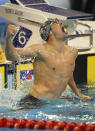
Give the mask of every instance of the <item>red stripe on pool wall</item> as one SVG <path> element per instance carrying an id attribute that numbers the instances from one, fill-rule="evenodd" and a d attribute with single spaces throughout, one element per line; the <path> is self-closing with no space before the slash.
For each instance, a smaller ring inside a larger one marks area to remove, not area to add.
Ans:
<path id="1" fill-rule="evenodd" d="M 95 131 L 95 123 L 86 123 L 82 122 L 78 123 L 72 121 L 68 122 L 62 121 L 56 121 L 52 120 L 48 121 L 42 120 L 26 119 L 20 118 L 21 119 L 15 118 L 9 118 L 1 117 L 0 120 L 0 128 L 10 128 L 27 129 L 44 130 L 42 129 L 46 130 L 44 129 L 49 130 L 59 130 L 74 131 Z"/>

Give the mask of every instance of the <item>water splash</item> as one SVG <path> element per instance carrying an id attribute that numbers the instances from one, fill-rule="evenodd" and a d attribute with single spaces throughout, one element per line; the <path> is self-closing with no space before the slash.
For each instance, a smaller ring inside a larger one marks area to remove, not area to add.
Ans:
<path id="1" fill-rule="evenodd" d="M 16 109 L 17 107 L 17 105 L 20 99 L 25 96 L 25 92 L 24 94 L 23 92 L 19 90 L 9 89 L 2 88 L 1 90 L 0 88 L 0 108 L 1 110 L 0 111 L 1 112 L 5 110 L 2 110 L 1 107 L 4 109 L 4 108 L 12 110 L 10 109 Z"/>

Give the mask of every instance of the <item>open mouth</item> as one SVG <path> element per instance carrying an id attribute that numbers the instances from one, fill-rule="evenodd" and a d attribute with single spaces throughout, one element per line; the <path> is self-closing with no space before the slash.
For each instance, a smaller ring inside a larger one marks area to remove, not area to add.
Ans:
<path id="1" fill-rule="evenodd" d="M 62 26 L 62 32 L 63 32 L 67 34 L 66 29 L 65 30 L 64 26 Z"/>

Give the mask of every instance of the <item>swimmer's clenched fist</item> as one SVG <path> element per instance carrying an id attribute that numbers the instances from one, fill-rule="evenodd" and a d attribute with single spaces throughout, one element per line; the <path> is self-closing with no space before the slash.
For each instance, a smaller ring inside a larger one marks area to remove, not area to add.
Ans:
<path id="1" fill-rule="evenodd" d="M 11 36 L 9 35 L 14 35 L 14 34 L 16 31 L 16 26 L 15 26 L 12 24 L 10 24 L 7 29 L 6 37 Z"/>

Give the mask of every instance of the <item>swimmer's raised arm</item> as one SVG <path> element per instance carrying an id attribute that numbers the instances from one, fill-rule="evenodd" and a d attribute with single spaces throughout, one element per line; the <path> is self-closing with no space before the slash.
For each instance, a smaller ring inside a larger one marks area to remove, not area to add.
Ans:
<path id="1" fill-rule="evenodd" d="M 93 99 L 89 96 L 87 96 L 81 93 L 79 89 L 78 89 L 76 84 L 74 80 L 73 73 L 69 81 L 69 83 L 68 83 L 70 87 L 75 94 L 81 98 L 88 99 L 88 100 L 92 100 Z"/>
<path id="2" fill-rule="evenodd" d="M 9 25 L 7 30 L 6 37 L 6 43 L 5 50 L 6 58 L 11 61 L 19 61 L 20 58 L 30 58 L 37 57 L 39 54 L 41 49 L 40 49 L 42 46 L 38 44 L 32 45 L 31 47 L 21 48 L 15 48 L 12 42 L 12 38 L 15 31 L 16 33 L 16 27 L 13 25 Z"/>

